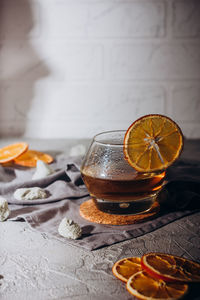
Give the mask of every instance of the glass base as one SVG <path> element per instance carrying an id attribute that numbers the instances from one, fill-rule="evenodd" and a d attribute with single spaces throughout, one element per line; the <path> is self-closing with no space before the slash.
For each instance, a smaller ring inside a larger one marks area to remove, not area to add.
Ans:
<path id="1" fill-rule="evenodd" d="M 93 200 L 96 206 L 99 210 L 104 212 L 106 213 L 120 215 L 133 215 L 140 214 L 146 212 L 151 209 L 151 208 L 153 204 L 156 200 L 157 198 L 157 194 L 155 194 L 138 200 L 126 201 L 115 202 L 113 201 L 111 202 L 106 200 L 93 198 Z"/>

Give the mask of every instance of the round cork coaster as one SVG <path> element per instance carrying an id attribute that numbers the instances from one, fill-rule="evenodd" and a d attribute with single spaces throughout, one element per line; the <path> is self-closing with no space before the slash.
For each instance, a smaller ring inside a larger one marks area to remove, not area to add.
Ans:
<path id="1" fill-rule="evenodd" d="M 101 224 L 110 225 L 126 225 L 139 223 L 150 220 L 151 219 L 157 215 L 160 209 L 160 206 L 158 202 L 154 202 L 154 203 L 151 208 L 151 209 L 146 212 L 140 214 L 134 215 L 120 215 L 110 214 L 100 211 L 96 206 L 93 200 L 91 199 L 84 202 L 80 205 L 80 215 L 85 219 L 92 222 Z"/>

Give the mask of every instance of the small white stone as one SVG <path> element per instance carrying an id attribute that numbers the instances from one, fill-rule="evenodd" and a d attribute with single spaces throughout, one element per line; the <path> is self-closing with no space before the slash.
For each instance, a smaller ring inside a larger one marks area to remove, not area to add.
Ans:
<path id="1" fill-rule="evenodd" d="M 46 177 L 51 174 L 54 173 L 54 170 L 47 164 L 41 160 L 38 160 L 37 162 L 36 169 L 35 173 L 34 173 L 32 178 L 33 180 L 38 179 L 40 179 Z"/>
<path id="2" fill-rule="evenodd" d="M 86 151 L 86 147 L 84 145 L 80 144 L 79 144 L 75 146 L 70 149 L 70 151 L 69 155 L 72 156 L 80 156 L 78 155 L 82 156 L 85 155 Z"/>
<path id="3" fill-rule="evenodd" d="M 59 234 L 64 237 L 71 239 L 77 239 L 81 237 L 82 233 L 82 231 L 79 225 L 72 220 L 65 217 L 66 218 L 63 218 L 59 225 L 58 230 Z"/>
<path id="4" fill-rule="evenodd" d="M 10 211 L 8 207 L 8 204 L 6 199 L 0 196 L 0 221 L 2 222 L 6 220 L 9 216 L 10 215 Z"/>
<path id="5" fill-rule="evenodd" d="M 29 188 L 21 188 L 17 189 L 14 193 L 14 198 L 17 200 L 26 200 L 43 199 L 48 197 L 48 196 L 47 192 L 43 189 L 38 187 L 31 187 Z"/>

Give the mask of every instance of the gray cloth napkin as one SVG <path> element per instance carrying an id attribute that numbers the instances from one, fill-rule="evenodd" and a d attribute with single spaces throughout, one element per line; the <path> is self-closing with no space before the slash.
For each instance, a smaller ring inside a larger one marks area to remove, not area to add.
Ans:
<path id="1" fill-rule="evenodd" d="M 10 221 L 16 221 L 25 220 L 31 227 L 31 228 L 55 238 L 65 243 L 82 247 L 89 250 L 93 250 L 119 242 L 140 236 L 159 228 L 177 219 L 192 213 L 194 211 L 186 207 L 182 210 L 169 207 L 164 204 L 169 202 L 164 196 L 165 200 L 159 216 L 153 220 L 138 224 L 122 226 L 118 226 L 104 225 L 92 223 L 82 218 L 79 213 L 79 207 L 81 203 L 89 198 L 88 192 L 82 181 L 79 169 L 81 158 L 74 159 L 58 156 L 55 163 L 52 164 L 52 168 L 57 172 L 43 179 L 35 180 L 31 179 L 35 169 L 28 169 L 16 166 L 10 167 L 0 167 L 0 194 L 7 199 L 11 210 Z M 58 227 L 63 217 L 71 218 L 81 226 L 83 234 L 81 238 L 77 240 L 72 240 L 61 237 L 58 233 Z M 32 187 L 38 186 L 43 188 L 48 191 L 49 197 L 45 199 L 27 200 L 22 202 L 14 199 L 13 194 L 17 187 Z M 200 166 L 198 176 L 200 182 Z M 169 179 L 173 182 L 173 176 Z"/>
<path id="2" fill-rule="evenodd" d="M 35 168 L 26 168 L 16 165 L 12 167 L 6 167 L 0 166 L 0 195 L 4 196 L 10 204 L 25 205 L 32 205 L 49 203 L 57 201 L 62 199 L 69 198 L 77 198 L 82 197 L 89 194 L 80 177 L 80 173 L 78 169 L 75 165 L 80 166 L 81 158 L 72 159 L 62 156 L 58 156 L 55 163 L 51 164 L 52 169 L 56 172 L 46 177 L 41 179 L 32 180 L 32 177 L 35 171 Z M 22 188 L 25 187 L 40 187 L 45 189 L 49 195 L 48 198 L 43 199 L 19 201 L 14 198 L 13 194 L 17 188 Z M 71 178 L 70 179 L 66 172 L 69 172 Z"/>

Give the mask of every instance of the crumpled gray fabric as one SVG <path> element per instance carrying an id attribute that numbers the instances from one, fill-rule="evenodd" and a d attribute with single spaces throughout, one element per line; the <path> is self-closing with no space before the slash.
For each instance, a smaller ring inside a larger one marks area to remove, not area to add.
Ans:
<path id="1" fill-rule="evenodd" d="M 168 182 L 164 190 L 164 196 L 162 200 L 160 214 L 153 220 L 144 222 L 140 224 L 121 226 L 117 226 L 97 224 L 88 221 L 82 218 L 79 213 L 79 207 L 81 203 L 89 198 L 88 192 L 82 181 L 79 169 L 81 161 L 81 158 L 74 159 L 61 156 L 56 158 L 56 162 L 51 165 L 56 172 L 43 179 L 35 180 L 31 180 L 33 174 L 36 169 L 28 169 L 16 166 L 10 167 L 0 167 L 0 194 L 6 198 L 9 203 L 9 207 L 11 210 L 10 221 L 16 221 L 25 220 L 31 228 L 66 243 L 82 247 L 89 250 L 93 250 L 122 241 L 143 235 L 159 228 L 177 219 L 195 212 L 199 208 L 200 198 L 200 187 L 198 188 L 200 180 L 200 163 L 187 162 L 181 161 L 168 169 L 167 176 Z M 64 238 L 59 235 L 57 230 L 60 222 L 64 217 L 71 218 L 81 226 L 83 233 L 81 238 L 77 240 L 72 240 Z M 49 192 L 49 197 L 45 199 L 27 200 L 22 202 L 14 199 L 13 192 L 20 187 L 29 187 L 31 186 L 38 186 L 43 188 Z M 183 203 L 179 200 L 183 197 Z M 177 204 L 181 202 L 181 206 Z"/>
<path id="2" fill-rule="evenodd" d="M 167 170 L 166 179 L 168 183 L 166 184 L 165 189 L 167 193 L 167 201 L 163 204 L 173 210 L 178 210 L 191 209 L 191 210 L 200 208 L 200 161 L 189 160 L 183 159 L 185 160 L 180 160 L 172 166 Z"/>
<path id="3" fill-rule="evenodd" d="M 77 198 L 82 197 L 88 195 L 88 192 L 86 188 L 83 184 L 78 167 L 80 166 L 81 160 L 80 158 L 73 159 L 72 162 L 70 158 L 66 159 L 66 158 L 62 156 L 57 158 L 56 162 L 50 165 L 56 172 L 46 177 L 41 179 L 32 180 L 32 177 L 35 171 L 35 168 L 27 168 L 15 165 L 16 166 L 6 167 L 0 166 L 0 195 L 6 198 L 9 204 L 26 205 L 35 205 L 49 203 L 68 198 Z M 43 188 L 47 191 L 48 197 L 44 199 L 30 200 L 26 200 L 20 201 L 15 199 L 13 195 L 16 189 L 24 187 L 39 187 Z M 70 177 L 66 174 L 68 173 Z"/>

